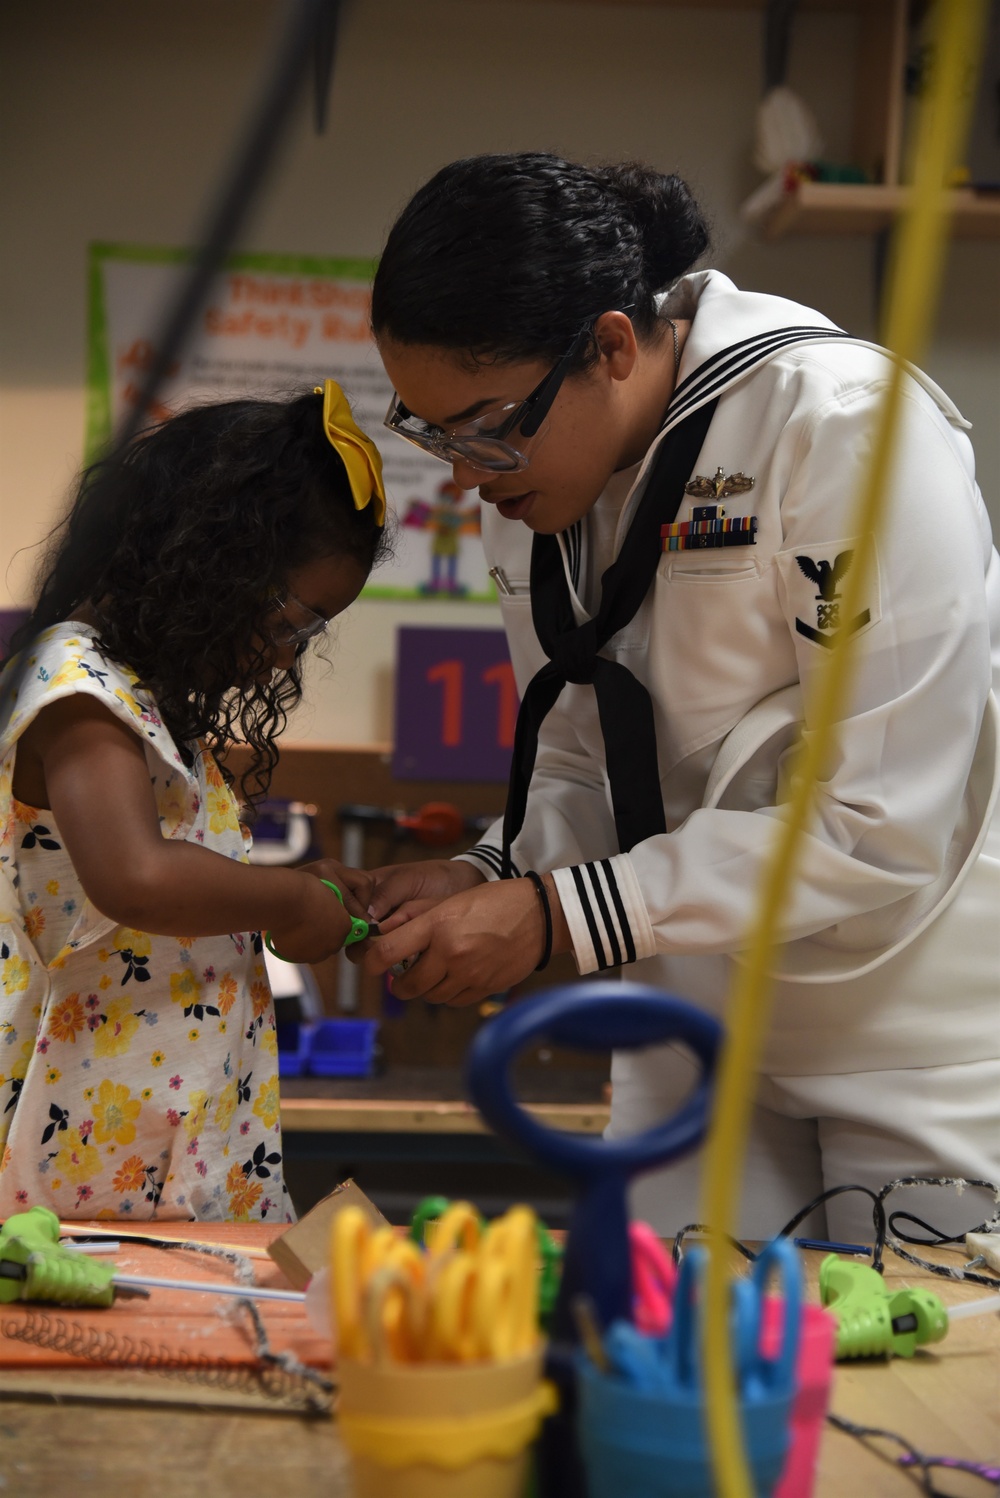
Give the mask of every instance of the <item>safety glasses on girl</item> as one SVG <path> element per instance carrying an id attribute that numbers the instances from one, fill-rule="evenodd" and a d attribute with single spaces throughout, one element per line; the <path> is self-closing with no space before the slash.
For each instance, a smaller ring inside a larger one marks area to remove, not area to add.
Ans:
<path id="1" fill-rule="evenodd" d="M 506 438 L 515 433 L 526 441 L 536 436 L 566 376 L 592 332 L 593 320 L 577 333 L 566 352 L 525 399 L 492 410 L 450 431 L 428 423 L 411 413 L 395 392 L 383 425 L 415 445 L 448 463 L 461 462 L 488 472 L 516 472 L 528 467 L 529 458 Z"/>
<path id="2" fill-rule="evenodd" d="M 279 648 L 292 645 L 299 649 L 304 648 L 311 640 L 326 633 L 329 623 L 325 617 L 314 612 L 293 595 L 289 594 L 283 599 L 275 599 L 273 607 L 285 614 L 285 620 L 270 632 L 272 643 Z M 294 606 L 295 616 L 289 613 L 289 605 Z M 295 618 L 300 618 L 303 622 L 296 624 Z"/>

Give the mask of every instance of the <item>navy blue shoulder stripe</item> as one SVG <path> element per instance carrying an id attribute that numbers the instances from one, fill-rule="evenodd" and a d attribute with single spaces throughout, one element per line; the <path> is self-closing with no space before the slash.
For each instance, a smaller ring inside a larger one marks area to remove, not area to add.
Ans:
<path id="1" fill-rule="evenodd" d="M 818 335 L 843 338 L 852 336 L 839 329 L 826 329 L 818 327 L 792 325 L 755 335 L 719 350 L 690 373 L 675 389 L 674 400 L 685 398 L 692 389 L 698 385 L 720 365 L 724 368 L 736 358 L 751 350 L 766 346 L 774 340 L 792 336 L 800 338 Z"/>
<path id="2" fill-rule="evenodd" d="M 766 343 L 758 343 L 751 349 L 741 346 L 736 346 L 740 351 L 696 385 L 692 385 L 679 400 L 676 394 L 668 410 L 664 430 L 671 428 L 692 411 L 696 405 L 701 405 L 745 372 L 787 346 L 806 341 L 835 339 L 848 340 L 851 335 L 820 329 L 791 332 L 787 330 L 773 337 Z"/>

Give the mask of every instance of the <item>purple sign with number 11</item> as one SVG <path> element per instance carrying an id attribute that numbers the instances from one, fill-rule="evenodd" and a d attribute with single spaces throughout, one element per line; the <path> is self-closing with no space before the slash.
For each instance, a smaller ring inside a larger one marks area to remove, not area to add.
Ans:
<path id="1" fill-rule="evenodd" d="M 507 781 L 519 701 L 504 632 L 498 629 L 403 627 L 397 633 L 395 741 L 392 770 L 395 778 L 503 782 Z"/>

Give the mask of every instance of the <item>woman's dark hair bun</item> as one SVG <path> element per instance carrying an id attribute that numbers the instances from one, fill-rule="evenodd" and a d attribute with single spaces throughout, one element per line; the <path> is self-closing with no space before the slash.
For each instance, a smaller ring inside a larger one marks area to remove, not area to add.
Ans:
<path id="1" fill-rule="evenodd" d="M 593 167 L 541 152 L 476 156 L 448 164 L 416 193 L 392 227 L 373 284 L 371 318 L 376 337 L 462 350 L 476 359 L 522 360 L 559 359 L 582 328 L 606 311 L 627 309 L 639 337 L 660 336 L 655 294 L 692 268 L 709 244 L 708 228 L 695 200 L 682 180 L 637 163 Z M 596 356 L 592 341 L 577 357 L 580 367 Z"/>
<path id="2" fill-rule="evenodd" d="M 641 238 L 644 264 L 651 288 L 660 290 L 687 272 L 707 249 L 710 241 L 709 227 L 686 183 L 675 174 L 663 174 L 643 163 L 632 161 L 597 168 L 595 174 L 607 189 L 620 198 L 635 221 Z"/>

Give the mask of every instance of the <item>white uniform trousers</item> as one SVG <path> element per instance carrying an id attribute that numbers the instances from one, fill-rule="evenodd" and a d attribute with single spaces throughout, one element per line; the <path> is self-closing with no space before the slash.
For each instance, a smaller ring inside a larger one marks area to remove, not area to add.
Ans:
<path id="1" fill-rule="evenodd" d="M 738 1237 L 762 1240 L 773 1236 L 800 1208 L 829 1187 L 858 1182 L 875 1190 L 902 1176 L 929 1175 L 987 1179 L 1000 1185 L 1000 1059 L 887 1071 L 760 1078 L 742 1173 Z M 676 1109 L 692 1087 L 696 1067 L 683 1050 L 666 1045 L 624 1057 L 612 1067 L 613 1106 L 608 1138 L 619 1138 L 648 1128 Z M 699 1219 L 703 1149 L 675 1164 L 638 1179 L 632 1190 L 631 1211 L 666 1236 Z M 993 1192 L 914 1188 L 894 1192 L 886 1209 L 909 1211 L 947 1232 L 960 1235 L 975 1228 L 998 1209 Z M 796 1233 L 859 1243 L 872 1242 L 872 1204 L 861 1192 L 838 1196 L 812 1214 Z"/>

